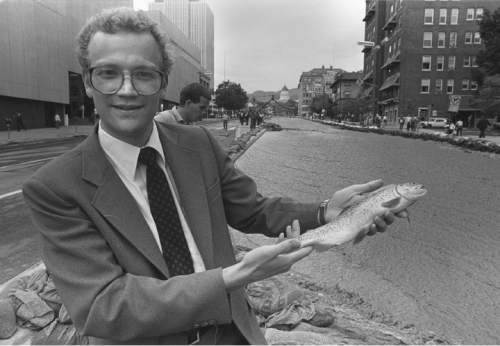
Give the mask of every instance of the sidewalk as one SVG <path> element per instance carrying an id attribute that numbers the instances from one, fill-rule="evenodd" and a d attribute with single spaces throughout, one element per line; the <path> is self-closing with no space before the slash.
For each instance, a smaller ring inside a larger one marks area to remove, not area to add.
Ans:
<path id="1" fill-rule="evenodd" d="M 475 129 L 464 128 L 464 134 L 462 137 L 466 138 L 477 139 L 479 140 L 479 130 Z M 480 138 L 484 140 L 495 143 L 500 145 L 500 135 L 496 135 L 488 134 L 488 130 L 486 133 L 486 138 Z M 418 128 L 417 131 L 419 133 L 438 133 L 440 132 L 445 133 L 444 129 L 437 130 Z M 395 130 L 399 130 L 399 126 L 395 124 L 390 124 L 381 128 L 386 129 Z M 404 132 L 407 130 L 404 128 Z M 458 137 L 460 136 L 455 136 Z"/>
<path id="2" fill-rule="evenodd" d="M 26 131 L 23 130 L 19 132 L 15 130 L 8 133 L 8 131 L 0 131 L 0 146 L 10 144 L 29 142 L 52 139 L 61 139 L 76 136 L 86 136 L 91 133 L 94 127 L 93 125 L 71 125 L 67 127 L 62 126 L 58 129 L 49 127 L 49 128 L 30 129 Z M 210 125 L 220 124 L 220 128 L 222 128 L 222 121 L 219 119 L 207 119 L 196 123 L 199 125 L 207 125 L 207 127 L 211 127 Z M 238 137 L 249 130 L 249 126 L 240 126 L 239 123 L 236 127 L 237 134 L 236 137 Z"/>
<path id="3" fill-rule="evenodd" d="M 0 131 L 0 145 L 15 143 L 29 142 L 50 139 L 58 139 L 76 136 L 87 136 L 92 131 L 93 127 L 92 125 L 80 125 L 74 126 L 72 125 L 68 127 L 60 127 L 59 129 L 53 128 L 48 128 L 30 129 L 26 131 L 10 131 L 10 135 L 7 131 Z"/>

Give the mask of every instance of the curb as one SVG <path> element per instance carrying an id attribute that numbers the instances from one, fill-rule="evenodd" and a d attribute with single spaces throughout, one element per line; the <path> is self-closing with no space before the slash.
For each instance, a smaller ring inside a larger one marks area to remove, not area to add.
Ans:
<path id="1" fill-rule="evenodd" d="M 309 120 L 311 121 L 338 128 L 343 129 L 361 132 L 366 132 L 384 135 L 389 135 L 415 139 L 428 140 L 439 142 L 446 142 L 452 145 L 462 147 L 470 150 L 494 153 L 500 154 L 500 145 L 490 141 L 468 137 L 459 137 L 451 135 L 427 133 L 405 132 L 398 130 L 390 130 L 373 127 L 362 127 L 358 125 L 339 123 L 331 121 L 319 120 Z"/>

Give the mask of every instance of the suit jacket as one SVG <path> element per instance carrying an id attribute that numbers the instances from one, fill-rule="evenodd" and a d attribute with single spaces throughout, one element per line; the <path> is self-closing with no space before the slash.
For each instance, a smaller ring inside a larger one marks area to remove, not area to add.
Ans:
<path id="1" fill-rule="evenodd" d="M 186 331 L 205 326 L 234 323 L 250 343 L 264 344 L 265 340 L 250 309 L 243 289 L 227 292 L 222 277 L 222 268 L 236 263 L 227 226 L 228 224 L 244 232 L 265 234 L 274 237 L 296 218 L 301 220 L 302 230 L 318 226 L 316 218 L 317 204 L 299 204 L 284 198 L 264 198 L 257 192 L 255 183 L 235 167 L 230 159 L 207 130 L 201 127 L 170 124 L 157 124 L 167 163 L 171 169 L 180 197 L 180 203 L 206 266 L 205 272 L 170 278 L 167 266 L 151 233 L 134 200 L 108 161 L 98 141 L 97 130 L 78 146 L 41 168 L 24 186 L 23 192 L 34 222 L 41 234 L 44 262 L 77 329 L 83 334 L 98 338 L 90 341 L 98 343 L 169 344 L 182 344 L 186 342 Z"/>

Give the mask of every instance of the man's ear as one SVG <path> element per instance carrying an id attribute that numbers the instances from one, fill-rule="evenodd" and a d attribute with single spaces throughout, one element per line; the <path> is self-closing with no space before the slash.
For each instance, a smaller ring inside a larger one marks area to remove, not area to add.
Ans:
<path id="1" fill-rule="evenodd" d="M 86 94 L 89 98 L 93 98 L 93 94 L 94 90 L 91 85 L 90 80 L 90 75 L 88 72 L 88 71 L 83 73 L 83 76 L 82 76 Z"/>

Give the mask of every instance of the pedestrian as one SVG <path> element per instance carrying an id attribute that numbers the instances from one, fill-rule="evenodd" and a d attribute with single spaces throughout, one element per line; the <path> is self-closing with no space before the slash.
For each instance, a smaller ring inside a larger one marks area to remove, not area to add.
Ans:
<path id="1" fill-rule="evenodd" d="M 469 115 L 467 118 L 467 124 L 468 128 L 472 128 L 474 127 L 473 120 L 473 116 L 474 115 L 470 114 Z"/>
<path id="2" fill-rule="evenodd" d="M 410 132 L 412 124 L 412 118 L 409 114 L 406 118 L 406 128 L 407 132 Z"/>
<path id="3" fill-rule="evenodd" d="M 227 131 L 228 130 L 228 126 L 229 116 L 227 113 L 228 112 L 224 112 L 222 119 L 223 121 L 223 129 Z"/>
<path id="4" fill-rule="evenodd" d="M 448 128 L 448 134 L 455 135 L 455 131 L 456 127 L 454 123 L 451 121 Z"/>
<path id="5" fill-rule="evenodd" d="M 180 95 L 180 105 L 169 110 L 164 111 L 156 115 L 155 120 L 166 123 L 192 124 L 193 122 L 201 120 L 204 113 L 208 108 L 210 97 L 210 91 L 198 83 L 191 83 L 182 88 Z"/>
<path id="6" fill-rule="evenodd" d="M 481 117 L 479 121 L 477 122 L 476 126 L 479 130 L 480 131 L 479 136 L 479 138 L 485 138 L 485 132 L 488 126 L 491 126 L 490 122 L 486 119 L 485 115 L 481 115 Z"/>
<path id="7" fill-rule="evenodd" d="M 388 122 L 387 114 L 386 116 L 385 113 L 382 120 L 383 122 L 383 127 L 386 127 Z"/>
<path id="8" fill-rule="evenodd" d="M 55 126 L 58 130 L 59 129 L 61 122 L 61 118 L 59 114 L 57 112 L 54 117 L 54 120 Z"/>
<path id="9" fill-rule="evenodd" d="M 21 112 L 17 112 L 16 115 L 15 120 L 16 118 L 16 127 L 18 132 L 20 132 L 21 129 L 26 130 L 26 128 L 23 119 L 22 114 Z"/>
<path id="10" fill-rule="evenodd" d="M 462 120 L 460 118 L 456 123 L 456 135 L 458 136 L 462 136 L 463 134 L 463 128 L 464 124 Z"/>
<path id="11" fill-rule="evenodd" d="M 412 116 L 410 122 L 411 126 L 410 124 L 411 130 L 412 132 L 416 132 L 417 128 L 417 125 L 418 121 L 416 116 Z"/>
<path id="12" fill-rule="evenodd" d="M 404 125 L 405 121 L 404 117 L 399 117 L 399 129 L 402 130 L 403 130 Z"/>
<path id="13" fill-rule="evenodd" d="M 250 120 L 250 128 L 251 130 L 256 128 L 257 121 L 258 115 L 254 107 L 249 107 L 248 114 L 248 116 Z"/>
<path id="14" fill-rule="evenodd" d="M 243 126 L 245 121 L 245 117 L 243 112 L 240 111 L 238 114 L 239 122 L 240 120 L 240 125 Z"/>
<path id="15" fill-rule="evenodd" d="M 164 124 L 153 119 L 167 87 L 168 75 L 172 62 L 166 36 L 145 12 L 122 8 L 103 11 L 90 19 L 79 33 L 79 56 L 86 93 L 93 100 L 101 118 L 95 129 L 80 145 L 52 160 L 24 185 L 23 192 L 35 225 L 41 234 L 44 263 L 77 331 L 89 337 L 90 344 L 116 343 L 126 344 L 266 344 L 265 339 L 247 302 L 244 287 L 248 284 L 284 272 L 311 252 L 311 247 L 300 248 L 300 241 L 293 239 L 257 248 L 245 254 L 239 262 L 235 260 L 228 225 L 247 233 L 260 233 L 276 237 L 283 232 L 292 237 L 332 220 L 346 207 L 382 185 L 381 179 L 344 188 L 322 203 L 301 203 L 277 197 L 267 198 L 259 194 L 254 181 L 237 168 L 209 131 L 202 127 Z M 385 231 L 395 216 L 389 212 L 359 232 L 372 234 Z"/>

